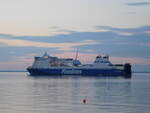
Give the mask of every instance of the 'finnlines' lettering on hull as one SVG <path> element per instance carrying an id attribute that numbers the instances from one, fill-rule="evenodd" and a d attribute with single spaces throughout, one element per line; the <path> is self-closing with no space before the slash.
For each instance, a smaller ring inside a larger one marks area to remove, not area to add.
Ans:
<path id="1" fill-rule="evenodd" d="M 63 69 L 61 73 L 64 74 L 82 74 L 82 70 L 78 70 L 70 69 Z"/>

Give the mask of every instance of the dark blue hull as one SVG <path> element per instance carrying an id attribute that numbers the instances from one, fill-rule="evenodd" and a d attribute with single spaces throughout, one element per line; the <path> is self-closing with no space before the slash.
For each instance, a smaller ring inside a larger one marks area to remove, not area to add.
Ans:
<path id="1" fill-rule="evenodd" d="M 40 76 L 49 75 L 75 75 L 90 76 L 112 76 L 116 77 L 120 76 L 128 78 L 132 78 L 130 77 L 128 77 L 127 72 L 126 74 L 125 70 L 113 69 L 88 69 L 84 68 L 86 69 L 82 68 L 84 69 L 80 68 L 82 69 L 76 68 L 78 69 L 72 68 L 68 69 L 68 68 L 63 69 L 61 68 L 45 69 L 39 69 L 31 68 L 27 68 L 28 72 L 29 70 L 30 75 L 36 76 L 37 75 L 42 75 Z"/>

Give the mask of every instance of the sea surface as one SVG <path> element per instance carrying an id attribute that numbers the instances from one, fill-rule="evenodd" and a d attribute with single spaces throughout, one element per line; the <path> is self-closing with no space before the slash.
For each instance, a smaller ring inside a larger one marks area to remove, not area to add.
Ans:
<path id="1" fill-rule="evenodd" d="M 117 78 L 101 77 L 89 77 L 71 76 L 67 76 L 37 77 L 32 77 L 26 74 L 28 72 L 0 72 L 0 113 L 150 113 L 150 73 L 133 73 L 132 79 Z M 83 103 L 83 99 L 85 99 L 87 103 Z"/>

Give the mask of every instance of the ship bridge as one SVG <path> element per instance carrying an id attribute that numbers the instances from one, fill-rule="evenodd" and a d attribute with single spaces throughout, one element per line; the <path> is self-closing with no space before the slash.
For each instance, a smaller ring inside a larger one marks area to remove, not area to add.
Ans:
<path id="1" fill-rule="evenodd" d="M 109 56 L 108 55 L 104 56 L 98 55 L 95 60 L 94 63 L 96 65 L 110 65 L 111 63 L 109 60 Z"/>

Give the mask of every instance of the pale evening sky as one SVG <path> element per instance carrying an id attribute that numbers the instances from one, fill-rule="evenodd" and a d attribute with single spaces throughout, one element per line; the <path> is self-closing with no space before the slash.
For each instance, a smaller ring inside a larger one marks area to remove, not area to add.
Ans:
<path id="1" fill-rule="evenodd" d="M 32 64 L 32 60 L 35 55 L 40 55 L 46 51 L 51 55 L 62 56 L 66 57 L 71 55 L 73 56 L 76 48 L 80 48 L 81 56 L 87 58 L 80 60 L 84 60 L 87 59 L 87 62 L 94 60 L 95 55 L 100 53 L 105 54 L 109 54 L 112 58 L 113 62 L 122 62 L 122 60 L 133 63 L 134 67 L 142 67 L 141 70 L 144 69 L 149 70 L 150 68 L 150 49 L 150 0 L 0 0 L 0 50 L 1 54 L 0 61 L 0 70 L 15 69 L 24 70 L 27 66 Z"/>

